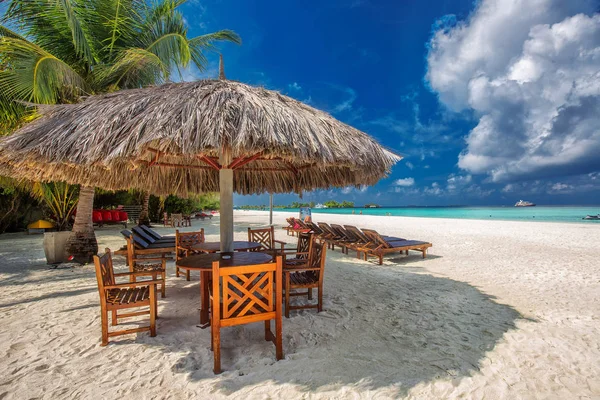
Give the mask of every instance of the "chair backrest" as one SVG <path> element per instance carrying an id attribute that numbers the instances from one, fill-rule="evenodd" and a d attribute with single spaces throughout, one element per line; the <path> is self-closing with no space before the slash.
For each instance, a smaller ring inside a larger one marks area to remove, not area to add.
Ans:
<path id="1" fill-rule="evenodd" d="M 150 236 L 157 240 L 159 240 L 163 237 L 155 231 L 149 227 L 145 225 L 140 225 L 141 229 L 143 230 Z"/>
<path id="2" fill-rule="evenodd" d="M 367 237 L 368 237 L 375 243 L 379 246 L 386 248 L 390 248 L 391 246 L 390 245 L 377 231 L 369 229 L 365 229 L 363 228 L 362 230 Z"/>
<path id="3" fill-rule="evenodd" d="M 313 241 L 313 235 L 309 233 L 300 233 L 298 237 L 297 249 L 297 253 L 306 253 L 304 254 L 299 254 L 297 257 L 300 259 L 306 259 L 310 253 Z"/>
<path id="4" fill-rule="evenodd" d="M 205 240 L 204 227 L 200 231 L 190 232 L 179 232 L 179 230 L 176 230 L 176 246 L 185 249 L 190 249 L 194 245 L 199 243 L 203 243 Z"/>
<path id="5" fill-rule="evenodd" d="M 344 225 L 345 229 L 357 237 L 364 243 L 369 243 L 373 241 L 356 227 L 348 225 Z"/>
<path id="6" fill-rule="evenodd" d="M 307 224 L 310 228 L 315 234 L 319 235 L 324 233 L 322 229 L 317 225 L 313 222 L 308 222 Z"/>
<path id="7" fill-rule="evenodd" d="M 175 213 L 171 214 L 171 220 L 173 224 L 180 223 L 183 221 L 183 214 L 181 213 Z"/>
<path id="8" fill-rule="evenodd" d="M 274 249 L 275 245 L 274 239 L 275 240 L 274 228 L 273 226 L 266 228 L 255 229 L 248 228 L 248 241 L 260 243 L 263 247 L 259 250 L 270 250 Z"/>
<path id="9" fill-rule="evenodd" d="M 132 230 L 135 235 L 139 236 L 149 243 L 155 243 L 157 240 L 146 232 L 140 227 L 136 226 L 132 226 Z"/>
<path id="10" fill-rule="evenodd" d="M 337 224 L 330 224 L 330 226 L 334 232 L 335 232 L 344 239 L 351 240 L 353 240 L 353 237 L 348 234 L 345 229 L 341 225 Z"/>
<path id="11" fill-rule="evenodd" d="M 318 274 L 319 281 L 323 279 L 326 255 L 326 248 L 324 244 L 315 242 L 311 246 L 309 262 L 309 268 L 318 268 L 318 271 L 314 272 Z"/>
<path id="12" fill-rule="evenodd" d="M 244 266 L 230 267 L 220 267 L 219 261 L 213 262 L 212 267 L 213 284 L 212 291 L 213 296 L 212 309 L 213 318 L 219 318 L 221 326 L 237 325 L 276 318 L 276 313 L 281 313 L 282 273 L 282 257 L 277 257 L 276 262 Z"/>
<path id="13" fill-rule="evenodd" d="M 325 233 L 330 235 L 334 238 L 338 238 L 339 236 L 340 235 L 333 231 L 331 227 L 326 223 L 319 222 L 318 225 Z"/>
<path id="14" fill-rule="evenodd" d="M 289 226 L 292 227 L 293 227 L 295 223 L 295 218 L 293 217 L 289 217 L 291 218 L 286 218 L 286 220 Z"/>
<path id="15" fill-rule="evenodd" d="M 179 260 L 181 255 L 187 250 L 191 249 L 193 245 L 204 242 L 205 240 L 204 227 L 200 231 L 192 232 L 179 232 L 179 230 L 176 230 L 176 259 Z"/>
<path id="16" fill-rule="evenodd" d="M 98 289 L 101 297 L 104 297 L 105 294 L 104 287 L 115 284 L 115 282 L 111 252 L 109 248 L 105 248 L 105 254 L 101 256 L 95 255 L 93 257 L 96 271 L 96 275 L 98 284 Z"/>

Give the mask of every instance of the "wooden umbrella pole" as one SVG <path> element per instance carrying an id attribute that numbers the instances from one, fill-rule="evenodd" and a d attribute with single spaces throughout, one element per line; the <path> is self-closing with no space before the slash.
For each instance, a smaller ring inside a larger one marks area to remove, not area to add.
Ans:
<path id="1" fill-rule="evenodd" d="M 220 234 L 221 252 L 233 252 L 233 188 L 234 184 L 233 179 L 233 169 L 221 167 L 219 171 L 220 205 Z M 220 162 L 221 166 L 229 166 L 231 162 L 231 150 L 228 145 L 223 146 L 220 158 Z"/>

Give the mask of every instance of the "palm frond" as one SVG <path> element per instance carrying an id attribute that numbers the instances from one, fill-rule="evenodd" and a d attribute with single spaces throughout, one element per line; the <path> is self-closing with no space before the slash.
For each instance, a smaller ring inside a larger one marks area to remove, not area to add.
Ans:
<path id="1" fill-rule="evenodd" d="M 86 86 L 85 80 L 66 63 L 33 43 L 14 38 L 2 37 L 0 41 L 0 52 L 7 55 L 3 65 L 10 67 L 0 70 L 0 88 L 8 99 L 28 101 L 36 103 L 51 104 L 55 103 L 60 99 L 72 99 L 79 94 Z"/>
<path id="2" fill-rule="evenodd" d="M 203 51 L 216 51 L 217 49 L 214 43 L 218 41 L 226 41 L 240 45 L 242 42 L 240 37 L 234 31 L 228 30 L 222 30 L 215 32 L 195 37 L 189 40 L 189 47 L 192 61 L 200 71 L 204 71 L 208 63 Z"/>
<path id="3" fill-rule="evenodd" d="M 156 83 L 161 81 L 163 77 L 168 75 L 168 69 L 155 54 L 144 49 L 133 48 L 122 51 L 118 60 L 112 66 L 104 66 L 97 69 L 96 76 L 101 86 L 109 87 L 113 90 L 121 88 L 130 88 L 144 86 Z"/>

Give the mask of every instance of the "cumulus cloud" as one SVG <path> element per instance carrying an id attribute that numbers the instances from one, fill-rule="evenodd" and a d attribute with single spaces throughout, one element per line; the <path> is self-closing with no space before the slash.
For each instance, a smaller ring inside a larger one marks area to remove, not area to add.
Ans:
<path id="1" fill-rule="evenodd" d="M 478 119 L 478 124 L 466 138 L 467 147 L 459 157 L 459 167 L 473 174 L 488 174 L 493 182 L 507 182 L 586 174 L 600 170 L 600 59 L 600 14 L 594 14 L 598 3 L 594 0 L 482 0 L 467 21 L 457 23 L 451 18 L 445 18 L 432 38 L 428 58 L 427 80 L 443 104 L 455 112 L 470 110 Z"/>
<path id="2" fill-rule="evenodd" d="M 302 89 L 302 87 L 296 82 L 292 82 L 294 83 L 288 84 L 288 89 L 292 91 L 301 91 Z"/>
<path id="3" fill-rule="evenodd" d="M 393 185 L 398 186 L 407 187 L 412 186 L 416 183 L 415 182 L 414 178 L 410 177 L 408 178 L 404 178 L 395 180 L 393 184 Z"/>

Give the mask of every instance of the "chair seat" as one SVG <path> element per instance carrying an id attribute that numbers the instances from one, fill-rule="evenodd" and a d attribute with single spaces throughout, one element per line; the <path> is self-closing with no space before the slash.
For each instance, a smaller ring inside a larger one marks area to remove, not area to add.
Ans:
<path id="1" fill-rule="evenodd" d="M 134 272 L 154 272 L 152 271 L 161 272 L 162 270 L 162 264 L 160 263 L 136 263 L 133 268 Z"/>
<path id="2" fill-rule="evenodd" d="M 319 279 L 315 271 L 302 271 L 300 272 L 294 272 L 289 275 L 290 283 L 294 286 L 314 285 L 319 283 Z"/>
<path id="3" fill-rule="evenodd" d="M 142 302 L 148 300 L 150 295 L 150 291 L 149 286 L 143 286 L 141 287 L 117 289 L 119 288 L 111 289 L 107 290 L 107 302 L 114 305 L 131 304 Z"/>

